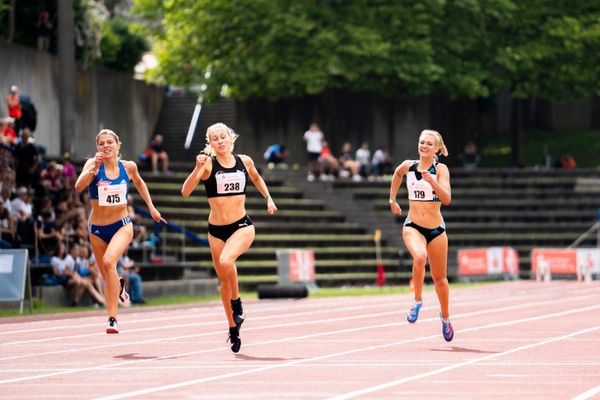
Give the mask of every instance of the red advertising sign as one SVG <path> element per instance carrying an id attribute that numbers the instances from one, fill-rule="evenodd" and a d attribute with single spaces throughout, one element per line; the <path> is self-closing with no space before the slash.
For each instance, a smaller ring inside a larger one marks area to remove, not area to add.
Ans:
<path id="1" fill-rule="evenodd" d="M 289 254 L 289 273 L 291 282 L 313 282 L 315 278 L 315 271 L 314 252 L 306 250 L 292 250 Z"/>

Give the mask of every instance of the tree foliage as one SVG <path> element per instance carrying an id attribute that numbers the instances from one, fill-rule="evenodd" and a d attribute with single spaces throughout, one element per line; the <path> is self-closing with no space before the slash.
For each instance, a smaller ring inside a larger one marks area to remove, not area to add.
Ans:
<path id="1" fill-rule="evenodd" d="M 135 10 L 144 17 L 162 21 L 161 29 L 156 32 L 156 50 L 161 66 L 153 78 L 183 86 L 207 83 L 209 96 L 217 96 L 222 85 L 227 84 L 233 96 L 242 99 L 253 97 L 276 99 L 318 94 L 330 89 L 376 92 L 385 95 L 413 97 L 431 93 L 468 98 L 486 97 L 506 90 L 519 99 L 533 96 L 550 99 L 565 99 L 597 92 L 600 48 L 600 2 L 596 0 L 533 0 L 526 2 L 511 0 L 424 0 L 417 1 L 365 0 L 344 1 L 340 0 L 135 0 Z"/>
<path id="2" fill-rule="evenodd" d="M 103 27 L 100 46 L 101 52 L 101 58 L 97 60 L 97 63 L 111 68 L 117 70 L 133 72 L 135 66 L 140 60 L 144 52 L 150 48 L 146 40 L 142 37 L 131 32 L 129 23 L 120 18 L 116 18 L 108 21 Z"/>
<path id="3" fill-rule="evenodd" d="M 140 59 L 143 52 L 150 48 L 144 36 L 130 30 L 131 22 L 117 15 L 128 5 L 126 0 L 73 0 L 76 53 L 77 59 L 85 64 L 94 63 L 107 66 L 118 70 L 132 73 L 135 65 Z M 50 52 L 57 52 L 58 36 L 58 15 L 57 0 L 35 2 L 17 1 L 15 8 L 15 33 L 14 42 L 35 48 L 37 39 L 37 25 L 39 14 L 43 11 L 49 11 L 52 26 Z M 7 6 L 4 1 L 0 0 L 0 18 L 7 18 Z M 0 36 L 6 36 L 8 24 L 4 20 L 0 27 Z"/>

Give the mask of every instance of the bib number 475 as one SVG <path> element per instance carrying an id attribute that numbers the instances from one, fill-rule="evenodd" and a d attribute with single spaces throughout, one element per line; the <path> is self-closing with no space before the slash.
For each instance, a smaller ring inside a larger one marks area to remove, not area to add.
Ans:
<path id="1" fill-rule="evenodd" d="M 112 195 L 108 195 L 106 201 L 107 203 L 111 204 L 120 203 L 120 196 L 119 194 L 116 194 Z"/>

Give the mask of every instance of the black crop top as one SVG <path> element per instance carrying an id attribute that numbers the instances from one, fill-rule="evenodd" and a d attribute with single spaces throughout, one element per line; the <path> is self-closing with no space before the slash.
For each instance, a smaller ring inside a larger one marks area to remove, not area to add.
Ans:
<path id="1" fill-rule="evenodd" d="M 215 156 L 211 157 L 212 163 L 212 170 L 209 178 L 203 181 L 208 198 L 215 197 L 239 195 L 245 195 L 248 178 L 248 173 L 241 159 L 238 155 L 234 155 L 236 162 L 235 166 L 231 168 L 227 168 L 220 165 Z"/>

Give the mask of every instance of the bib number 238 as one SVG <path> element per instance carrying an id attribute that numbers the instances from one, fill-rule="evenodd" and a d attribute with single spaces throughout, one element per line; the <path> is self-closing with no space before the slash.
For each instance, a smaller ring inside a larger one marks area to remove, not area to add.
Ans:
<path id="1" fill-rule="evenodd" d="M 242 193 L 244 189 L 245 179 L 245 174 L 239 170 L 235 172 L 231 172 L 223 173 L 216 175 L 217 191 L 220 194 L 238 193 Z"/>

